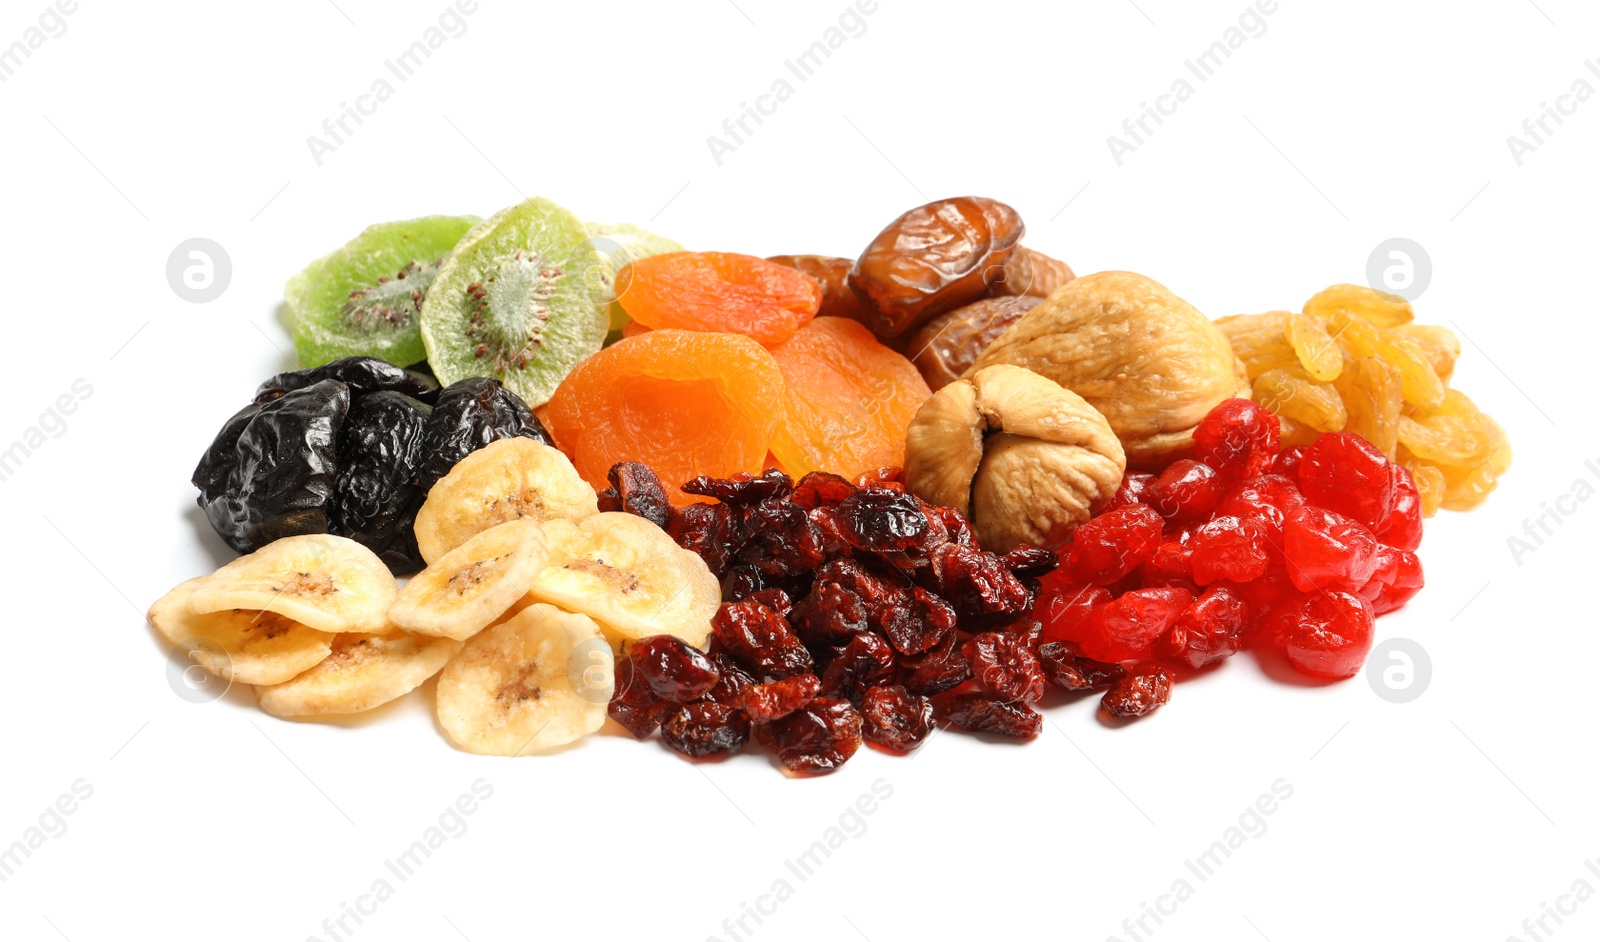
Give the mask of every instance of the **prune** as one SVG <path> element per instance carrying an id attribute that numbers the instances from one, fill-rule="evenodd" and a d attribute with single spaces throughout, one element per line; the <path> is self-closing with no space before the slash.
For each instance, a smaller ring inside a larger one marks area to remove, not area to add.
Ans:
<path id="1" fill-rule="evenodd" d="M 652 693 L 662 700 L 679 704 L 690 702 L 709 692 L 719 681 L 718 672 L 706 655 L 679 639 L 669 635 L 657 635 L 639 641 L 630 648 L 630 658 L 634 663 L 635 673 L 647 683 Z"/>
<path id="2" fill-rule="evenodd" d="M 985 348 L 1041 301 L 1042 297 L 1027 295 L 989 298 L 978 300 L 930 319 L 920 327 L 906 344 L 905 349 L 931 390 L 937 390 L 955 381 L 970 367 Z"/>
<path id="3" fill-rule="evenodd" d="M 423 458 L 424 429 L 432 409 L 425 404 L 400 392 L 386 390 L 367 394 L 355 400 L 337 437 L 334 494 L 328 510 L 329 532 L 351 538 L 373 550 L 395 574 L 415 572 L 424 566 L 413 530 L 414 518 L 427 493 L 415 485 L 414 475 Z"/>
<path id="4" fill-rule="evenodd" d="M 862 736 L 868 743 L 899 752 L 908 752 L 915 749 L 926 740 L 933 730 L 934 714 L 932 703 L 928 698 L 908 692 L 903 686 L 879 686 L 868 689 L 863 696 L 859 708 L 862 718 Z"/>
<path id="5" fill-rule="evenodd" d="M 895 667 L 895 650 L 882 638 L 867 631 L 854 636 L 838 655 L 829 662 L 823 673 L 821 691 L 825 697 L 858 701 L 868 687 L 886 682 L 892 677 Z"/>
<path id="6" fill-rule="evenodd" d="M 642 676 L 638 673 L 630 655 L 616 658 L 613 695 L 608 705 L 606 714 L 638 738 L 646 738 L 658 728 L 666 715 L 675 706 L 656 697 Z"/>
<path id="7" fill-rule="evenodd" d="M 755 598 L 723 604 L 712 620 L 713 633 L 720 650 L 735 660 L 757 677 L 765 680 L 786 677 L 811 671 L 813 667 L 811 655 L 782 616 Z"/>
<path id="8" fill-rule="evenodd" d="M 215 531 L 235 551 L 246 554 L 284 536 L 326 532 L 337 464 L 337 439 L 350 407 L 350 387 L 336 380 L 323 380 L 233 416 L 198 465 L 191 480 L 202 491 L 198 501 Z"/>
<path id="9" fill-rule="evenodd" d="M 904 684 L 911 692 L 926 695 L 933 695 L 958 686 L 973 677 L 971 663 L 962 655 L 955 633 L 950 633 L 932 649 L 918 657 L 900 659 L 900 665 L 907 672 Z"/>
<path id="10" fill-rule="evenodd" d="M 526 437 L 547 445 L 554 444 L 547 432 L 519 396 L 493 378 L 475 377 L 459 381 L 440 391 L 425 430 L 425 458 L 418 471 L 417 484 L 424 492 L 446 474 L 460 459 L 486 445 L 503 438 Z"/>
<path id="11" fill-rule="evenodd" d="M 682 488 L 686 493 L 714 498 L 726 505 L 737 507 L 753 505 L 769 499 L 788 497 L 794 490 L 793 481 L 787 474 L 775 468 L 770 468 L 758 476 L 743 472 L 727 478 L 715 478 L 707 476 L 699 476 L 685 483 Z"/>
<path id="12" fill-rule="evenodd" d="M 879 486 L 863 488 L 840 503 L 836 512 L 843 525 L 842 530 L 846 540 L 856 549 L 868 551 L 890 551 L 903 550 L 920 544 L 929 524 L 920 501 L 914 496 Z"/>
<path id="13" fill-rule="evenodd" d="M 813 674 L 808 673 L 760 684 L 754 684 L 744 689 L 738 705 L 753 723 L 767 723 L 788 715 L 804 707 L 817 697 L 822 688 L 822 682 Z"/>
<path id="14" fill-rule="evenodd" d="M 849 274 L 849 286 L 868 303 L 867 324 L 885 342 L 902 336 L 934 316 L 976 300 L 1002 279 L 1004 268 L 1024 230 L 1021 218 L 1009 205 L 981 197 L 960 197 L 933 202 L 909 211 L 892 222 L 866 247 Z"/>
<path id="15" fill-rule="evenodd" d="M 1123 719 L 1136 718 L 1149 714 L 1167 702 L 1170 697 L 1173 676 L 1163 667 L 1149 665 L 1142 665 L 1115 683 L 1102 697 L 1101 706 L 1110 716 Z"/>
<path id="16" fill-rule="evenodd" d="M 1045 678 L 1038 659 L 1028 646 L 1026 635 L 994 632 L 983 632 L 972 637 L 961 649 L 972 665 L 975 679 L 985 688 L 1008 700 L 1027 702 L 1038 700 L 1044 694 Z"/>
<path id="17" fill-rule="evenodd" d="M 1037 656 L 1047 681 L 1058 688 L 1071 692 L 1087 691 L 1107 688 L 1122 678 L 1126 672 L 1120 664 L 1100 662 L 1084 656 L 1074 643 L 1063 641 L 1054 641 L 1039 645 Z"/>
<path id="18" fill-rule="evenodd" d="M 627 512 L 646 519 L 666 530 L 671 522 L 671 505 L 661 480 L 650 468 L 637 462 L 619 462 L 609 470 L 608 477 L 611 487 L 599 494 L 599 509 L 603 512 Z"/>
<path id="19" fill-rule="evenodd" d="M 741 710 L 712 701 L 702 701 L 675 707 L 661 723 L 662 738 L 670 747 L 687 756 L 697 758 L 719 753 L 734 754 L 740 751 L 748 741 L 751 730 L 751 721 Z"/>
<path id="20" fill-rule="evenodd" d="M 952 692 L 933 697 L 933 704 L 936 718 L 942 723 L 955 726 L 970 732 L 985 732 L 1018 739 L 1031 739 L 1036 737 L 1042 729 L 1043 716 L 1024 703 L 1007 701 L 985 693 L 956 693 Z"/>
<path id="21" fill-rule="evenodd" d="M 1004 619 L 1021 614 L 1032 601 L 1027 586 L 1011 572 L 1002 557 L 974 547 L 951 543 L 940 547 L 931 553 L 934 577 L 940 594 L 949 601 L 959 615 L 965 617 Z"/>
<path id="22" fill-rule="evenodd" d="M 431 405 L 437 398 L 439 386 L 431 377 L 405 369 L 374 357 L 355 356 L 335 360 L 318 367 L 282 372 L 259 384 L 255 394 L 255 402 L 262 403 L 278 398 L 286 393 L 330 379 L 346 384 L 354 397 L 381 391 L 395 391 Z"/>
<path id="23" fill-rule="evenodd" d="M 858 490 L 854 484 L 839 475 L 826 472 L 815 471 L 807 474 L 796 484 L 790 499 L 796 504 L 809 511 L 822 507 L 835 507 Z"/>
<path id="24" fill-rule="evenodd" d="M 757 739 L 772 746 L 783 764 L 794 773 L 816 774 L 831 772 L 848 760 L 858 749 L 862 740 L 862 718 L 849 701 L 820 698 L 810 702 L 807 706 L 771 723 L 757 727 Z"/>
<path id="25" fill-rule="evenodd" d="M 797 269 L 814 278 L 822 288 L 822 301 L 816 317 L 843 317 L 866 324 L 866 308 L 861 299 L 848 285 L 848 276 L 854 264 L 852 259 L 818 255 L 773 255 L 766 260 Z"/>

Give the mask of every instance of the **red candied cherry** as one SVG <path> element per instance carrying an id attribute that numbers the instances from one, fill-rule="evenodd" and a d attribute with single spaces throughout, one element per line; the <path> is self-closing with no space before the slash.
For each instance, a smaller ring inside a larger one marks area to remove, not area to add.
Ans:
<path id="1" fill-rule="evenodd" d="M 1378 565 L 1378 542 L 1368 529 L 1357 522 L 1334 511 L 1306 505 L 1293 513 L 1285 521 L 1283 544 L 1285 565 L 1291 580 L 1300 591 L 1307 592 L 1318 589 L 1358 590 L 1370 580 Z"/>
<path id="2" fill-rule="evenodd" d="M 1233 477 L 1251 477 L 1265 472 L 1277 454 L 1280 440 L 1280 425 L 1277 418 L 1261 406 L 1247 399 L 1232 398 L 1225 400 L 1210 411 L 1195 430 L 1194 436 L 1196 457 L 1223 475 Z"/>
<path id="3" fill-rule="evenodd" d="M 1190 521 L 1204 518 L 1215 506 L 1221 495 L 1222 483 L 1215 469 L 1204 463 L 1190 459 L 1181 459 L 1168 466 L 1149 488 L 1147 500 L 1162 516 L 1171 520 Z"/>
<path id="4" fill-rule="evenodd" d="M 1420 495 L 1410 472 L 1404 466 L 1391 462 L 1390 467 L 1394 485 L 1394 500 L 1392 510 L 1375 528 L 1374 533 L 1383 543 L 1401 550 L 1415 551 L 1421 544 L 1423 521 Z"/>
<path id="5" fill-rule="evenodd" d="M 1104 513 L 1078 526 L 1066 554 L 1064 567 L 1074 580 L 1107 586 L 1125 577 L 1151 556 L 1160 542 L 1164 523 L 1160 514 L 1144 504 L 1133 504 Z"/>
<path id="6" fill-rule="evenodd" d="M 1174 586 L 1187 588 L 1193 585 L 1192 543 L 1194 531 L 1185 527 L 1162 541 L 1149 561 L 1140 566 L 1140 576 L 1144 587 L 1161 587 Z"/>
<path id="7" fill-rule="evenodd" d="M 1227 585 L 1216 585 L 1209 588 L 1183 611 L 1157 645 L 1157 652 L 1163 657 L 1196 669 L 1231 656 L 1239 650 L 1246 621 L 1246 605 L 1239 592 Z"/>
<path id="8" fill-rule="evenodd" d="M 1372 605 L 1375 615 L 1381 615 L 1401 607 L 1423 587 L 1424 580 L 1421 562 L 1414 553 L 1380 545 L 1378 553 L 1378 567 L 1373 576 L 1358 594 Z"/>
<path id="9" fill-rule="evenodd" d="M 1360 671 L 1373 644 L 1373 609 L 1364 599 L 1344 591 L 1311 592 L 1281 604 L 1271 616 L 1280 643 L 1291 664 L 1297 670 L 1314 678 L 1339 679 L 1353 676 Z"/>
<path id="10" fill-rule="evenodd" d="M 1044 642 L 1063 641 L 1077 641 L 1087 633 L 1090 617 L 1095 608 L 1110 601 L 1113 596 L 1103 587 L 1054 583 L 1049 575 L 1041 580 L 1041 590 L 1034 609 L 1034 616 L 1042 622 L 1041 638 Z"/>
<path id="11" fill-rule="evenodd" d="M 1299 469 L 1299 482 L 1302 493 L 1312 504 L 1346 515 L 1372 530 L 1394 510 L 1395 484 L 1388 459 L 1374 446 L 1356 434 L 1347 431 L 1322 434 L 1305 450 Z"/>
<path id="12" fill-rule="evenodd" d="M 1161 637 L 1192 600 L 1190 593 L 1182 588 L 1145 588 L 1132 590 L 1096 608 L 1091 617 L 1088 630 L 1078 642 L 1086 656 L 1099 661 L 1116 662 L 1149 658 L 1157 638 Z"/>
<path id="13" fill-rule="evenodd" d="M 1196 585 L 1205 586 L 1218 581 L 1248 582 L 1264 574 L 1270 562 L 1268 537 L 1263 524 L 1253 518 L 1232 516 L 1218 516 L 1197 529 L 1191 543 L 1193 578 Z"/>
<path id="14" fill-rule="evenodd" d="M 1280 537 L 1284 520 L 1287 514 L 1305 503 L 1303 495 L 1292 480 L 1274 472 L 1245 480 L 1226 492 L 1214 511 L 1215 517 L 1228 515 L 1254 519 L 1263 524 L 1274 542 Z"/>
<path id="15" fill-rule="evenodd" d="M 1128 472 L 1124 477 L 1119 487 L 1105 507 L 1104 512 L 1132 504 L 1148 502 L 1148 490 L 1158 477 L 1154 474 L 1143 472 Z"/>
<path id="16" fill-rule="evenodd" d="M 1284 476 L 1292 480 L 1297 479 L 1300 464 L 1305 450 L 1305 446 L 1296 445 L 1280 450 L 1273 460 L 1270 469 L 1271 473 Z"/>
<path id="17" fill-rule="evenodd" d="M 1261 577 L 1246 583 L 1235 584 L 1231 586 L 1245 602 L 1247 619 L 1247 633 L 1258 636 L 1253 640 L 1263 640 L 1270 637 L 1270 615 L 1283 601 L 1299 593 L 1281 566 L 1273 566 Z"/>

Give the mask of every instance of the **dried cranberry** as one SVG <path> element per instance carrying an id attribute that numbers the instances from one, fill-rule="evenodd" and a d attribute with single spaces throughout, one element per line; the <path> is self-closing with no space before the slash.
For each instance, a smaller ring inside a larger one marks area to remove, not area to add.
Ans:
<path id="1" fill-rule="evenodd" d="M 712 620 L 713 633 L 720 649 L 756 676 L 764 679 L 779 678 L 810 672 L 813 666 L 811 655 L 783 617 L 771 608 L 754 598 L 722 605 Z"/>
<path id="2" fill-rule="evenodd" d="M 1125 672 L 1121 665 L 1097 661 L 1084 656 L 1079 648 L 1071 642 L 1058 641 L 1042 644 L 1038 649 L 1038 659 L 1047 681 L 1058 688 L 1073 692 L 1101 689 L 1108 687 L 1123 677 Z"/>
<path id="3" fill-rule="evenodd" d="M 599 494 L 599 510 L 607 512 L 625 512 L 647 519 L 666 530 L 672 517 L 672 508 L 660 478 L 648 466 L 635 462 L 619 462 L 609 470 L 608 477 L 611 487 Z"/>
<path id="4" fill-rule="evenodd" d="M 1278 418 L 1251 400 L 1234 398 L 1225 400 L 1210 411 L 1196 428 L 1194 436 L 1196 458 L 1223 475 L 1238 478 L 1258 475 L 1266 471 L 1278 450 L 1280 439 L 1280 424 Z"/>
<path id="5" fill-rule="evenodd" d="M 970 617 L 1013 617 L 1023 612 L 1031 601 L 1027 586 L 1010 571 L 1001 557 L 977 548 L 951 543 L 938 548 L 932 554 L 933 573 L 941 595 L 948 600 L 958 614 Z"/>
<path id="6" fill-rule="evenodd" d="M 1373 643 L 1373 608 L 1361 597 L 1342 591 L 1319 591 L 1281 602 L 1269 616 L 1276 636 L 1294 668 L 1310 676 L 1329 679 L 1340 679 L 1352 676 L 1359 672 Z"/>
<path id="7" fill-rule="evenodd" d="M 1069 585 L 1059 588 L 1046 585 L 1035 610 L 1043 622 L 1042 638 L 1046 641 L 1080 640 L 1089 628 L 1090 618 L 1095 608 L 1110 601 L 1112 597 L 1109 591 L 1100 587 Z"/>
<path id="8" fill-rule="evenodd" d="M 990 694 L 950 692 L 932 698 L 935 714 L 939 722 L 971 732 L 983 732 L 1021 739 L 1033 739 L 1041 731 L 1043 717 L 1026 704 L 999 699 Z"/>
<path id="9" fill-rule="evenodd" d="M 738 563 L 753 567 L 767 577 L 791 578 L 812 572 L 826 561 L 827 553 L 823 535 L 804 509 L 786 500 L 773 498 L 762 501 L 743 510 L 740 526 L 745 539 L 736 556 Z"/>
<path id="10" fill-rule="evenodd" d="M 1015 548 L 1001 557 L 1001 564 L 1019 578 L 1043 576 L 1055 570 L 1058 566 L 1060 561 L 1057 553 L 1051 549 L 1024 545 Z"/>
<path id="11" fill-rule="evenodd" d="M 860 488 L 882 488 L 899 491 L 904 491 L 905 478 L 903 469 L 899 467 L 882 467 L 861 472 L 854 480 L 855 485 Z"/>
<path id="12" fill-rule="evenodd" d="M 687 756 L 697 758 L 718 753 L 733 754 L 739 752 L 748 741 L 751 730 L 750 720 L 741 710 L 712 701 L 701 701 L 676 707 L 664 720 L 661 727 L 663 740 L 674 749 Z"/>
<path id="13" fill-rule="evenodd" d="M 862 717 L 848 701 L 820 697 L 799 710 L 773 722 L 757 728 L 757 738 L 773 747 L 782 763 L 791 771 L 810 774 L 831 772 L 848 760 L 858 749 L 862 740 Z"/>
<path id="14" fill-rule="evenodd" d="M 706 694 L 705 698 L 727 706 L 738 707 L 742 699 L 744 690 L 756 683 L 755 679 L 732 659 L 724 654 L 712 653 L 711 659 L 719 674 L 719 678 L 715 686 Z"/>
<path id="15" fill-rule="evenodd" d="M 1149 502 L 1149 489 L 1157 479 L 1157 474 L 1142 472 L 1128 472 L 1124 477 L 1119 487 L 1102 511 L 1108 511 L 1132 504 Z"/>
<path id="16" fill-rule="evenodd" d="M 868 687 L 888 681 L 894 673 L 896 654 L 890 644 L 875 634 L 864 632 L 853 637 L 840 653 L 828 663 L 822 677 L 821 692 L 825 697 L 857 701 Z"/>
<path id="17" fill-rule="evenodd" d="M 1167 467 L 1149 488 L 1148 501 L 1163 517 L 1181 522 L 1202 519 L 1215 507 L 1221 496 L 1222 483 L 1216 471 L 1208 465 L 1191 459 L 1180 459 Z"/>
<path id="18" fill-rule="evenodd" d="M 686 493 L 711 497 L 727 505 L 738 506 L 754 505 L 764 500 L 789 496 L 793 491 L 793 480 L 779 469 L 768 469 L 758 476 L 743 471 L 723 480 L 701 475 L 684 484 L 682 488 Z"/>
<path id="19" fill-rule="evenodd" d="M 854 592 L 834 582 L 818 580 L 810 593 L 803 597 L 795 608 L 792 623 L 799 637 L 809 646 L 828 646 L 844 644 L 854 635 L 869 630 L 867 610 L 862 598 Z"/>
<path id="20" fill-rule="evenodd" d="M 680 704 L 695 700 L 712 689 L 719 679 L 717 671 L 705 654 L 681 640 L 669 635 L 657 635 L 639 641 L 630 648 L 630 654 L 637 674 L 645 681 L 656 696 L 668 702 Z"/>
<path id="21" fill-rule="evenodd" d="M 974 527 L 966 517 L 952 509 L 924 503 L 922 508 L 931 521 L 936 518 L 943 524 L 947 534 L 947 541 L 968 547 L 978 547 L 978 541 Z"/>
<path id="22" fill-rule="evenodd" d="M 785 618 L 789 618 L 793 608 L 790 595 L 781 588 L 773 587 L 762 589 L 753 593 L 750 597 Z"/>
<path id="23" fill-rule="evenodd" d="M 1378 542 L 1368 529 L 1356 521 L 1335 512 L 1307 505 L 1293 512 L 1285 522 L 1283 548 L 1287 572 L 1294 585 L 1303 592 L 1321 589 L 1356 591 L 1366 584 L 1376 570 Z"/>
<path id="24" fill-rule="evenodd" d="M 1125 661 L 1149 657 L 1155 641 L 1166 632 L 1192 599 L 1190 593 L 1180 588 L 1145 588 L 1130 591 L 1097 608 L 1091 617 L 1089 629 L 1078 642 L 1087 655 L 1101 661 Z"/>
<path id="25" fill-rule="evenodd" d="M 1374 528 L 1374 533 L 1383 543 L 1404 551 L 1414 551 L 1421 545 L 1423 521 L 1420 494 L 1411 474 L 1404 466 L 1391 462 L 1390 467 L 1394 488 L 1394 500 L 1391 512 Z"/>
<path id="26" fill-rule="evenodd" d="M 1131 504 L 1102 514 L 1079 526 L 1067 551 L 1065 568 L 1076 581 L 1107 585 L 1122 579 L 1151 557 L 1161 541 L 1164 521 L 1157 511 L 1143 504 Z"/>
<path id="27" fill-rule="evenodd" d="M 919 544 L 928 528 L 928 520 L 918 499 L 914 496 L 885 488 L 873 486 L 865 488 L 845 499 L 836 510 L 842 523 L 845 539 L 857 550 L 878 551 L 903 550 Z"/>
<path id="28" fill-rule="evenodd" d="M 738 522 L 731 509 L 725 505 L 696 503 L 686 506 L 674 515 L 668 531 L 677 544 L 700 555 L 714 575 L 719 579 L 727 575 L 731 560 L 739 542 L 737 527 Z"/>
<path id="29" fill-rule="evenodd" d="M 833 508 L 856 492 L 858 487 L 839 475 L 826 472 L 815 471 L 804 475 L 795 486 L 794 491 L 790 498 L 792 502 L 807 510 L 812 510 L 821 507 Z"/>
<path id="30" fill-rule="evenodd" d="M 1247 582 L 1259 577 L 1266 571 L 1269 563 L 1269 542 L 1263 526 L 1257 519 L 1232 516 L 1218 516 L 1197 528 L 1190 545 L 1193 577 L 1195 583 L 1203 587 L 1219 580 Z"/>
<path id="31" fill-rule="evenodd" d="M 1246 605 L 1240 594 L 1229 586 L 1215 584 L 1185 609 L 1156 646 L 1161 656 L 1197 669 L 1235 654 L 1239 650 L 1246 623 Z"/>
<path id="32" fill-rule="evenodd" d="M 739 707 L 755 723 L 766 723 L 787 715 L 807 705 L 821 692 L 822 682 L 813 674 L 807 673 L 748 687 L 742 692 Z"/>
<path id="33" fill-rule="evenodd" d="M 1374 615 L 1381 615 L 1401 607 L 1424 586 L 1423 572 L 1420 561 L 1414 553 L 1383 546 L 1378 551 L 1379 565 L 1373 576 L 1359 594 L 1374 607 Z"/>
<path id="34" fill-rule="evenodd" d="M 1172 684 L 1172 675 L 1164 668 L 1152 665 L 1142 665 L 1114 684 L 1103 696 L 1100 706 L 1111 716 L 1124 719 L 1141 717 L 1154 711 L 1169 700 Z"/>
<path id="35" fill-rule="evenodd" d="M 1390 463 L 1383 453 L 1360 436 L 1349 432 L 1321 434 L 1304 452 L 1299 469 L 1299 486 L 1308 501 L 1316 505 L 1343 514 L 1370 529 L 1382 523 L 1393 511 L 1395 500 L 1395 480 L 1390 470 Z"/>
<path id="36" fill-rule="evenodd" d="M 934 710 L 930 699 L 908 692 L 903 686 L 877 686 L 867 690 L 863 696 L 860 708 L 862 719 L 862 735 L 867 742 L 898 752 L 908 752 L 918 747 L 933 732 Z"/>
<path id="37" fill-rule="evenodd" d="M 1032 702 L 1043 696 L 1045 679 L 1037 658 L 1027 645 L 1025 637 L 999 632 L 984 632 L 976 635 L 963 645 L 962 651 L 973 667 L 974 677 L 980 685 L 996 694 L 1009 700 Z"/>
<path id="38" fill-rule="evenodd" d="M 656 697 L 649 685 L 637 672 L 632 657 L 624 656 L 615 661 L 614 691 L 607 710 L 609 716 L 638 738 L 646 738 L 658 728 L 665 716 L 675 706 Z"/>
<path id="39" fill-rule="evenodd" d="M 917 658 L 900 658 L 900 665 L 908 672 L 905 681 L 905 686 L 914 693 L 932 695 L 955 687 L 972 678 L 971 664 L 961 653 L 958 641 L 953 632 L 931 650 Z"/>

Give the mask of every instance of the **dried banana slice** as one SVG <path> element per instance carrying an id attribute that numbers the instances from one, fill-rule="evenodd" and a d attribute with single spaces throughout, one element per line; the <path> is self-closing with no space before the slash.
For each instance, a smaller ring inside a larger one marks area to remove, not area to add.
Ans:
<path id="1" fill-rule="evenodd" d="M 372 551 L 350 539 L 326 534 L 285 537 L 222 567 L 195 587 L 189 601 L 189 611 L 195 615 L 239 609 L 273 612 L 311 628 L 328 633 L 353 632 L 377 632 L 387 630 L 386 612 L 399 590 L 392 574 Z"/>
<path id="2" fill-rule="evenodd" d="M 273 684 L 286 681 L 318 664 L 329 655 L 334 636 L 307 627 L 271 612 L 232 610 L 196 615 L 188 609 L 191 594 L 209 577 L 200 577 L 183 583 L 152 604 L 147 617 L 164 638 L 185 650 L 191 659 L 212 674 L 227 680 L 248 684 Z"/>
<path id="3" fill-rule="evenodd" d="M 530 590 L 532 598 L 593 617 L 607 632 L 630 640 L 667 633 L 696 646 L 703 646 L 710 636 L 712 618 L 721 603 L 721 587 L 698 554 L 681 548 L 658 526 L 632 514 L 610 512 L 596 514 L 577 522 L 553 520 L 543 524 L 550 559 Z"/>
<path id="4" fill-rule="evenodd" d="M 401 592 L 389 611 L 389 619 L 396 627 L 420 634 L 464 640 L 480 631 L 511 609 L 528 592 L 549 557 L 540 521 L 526 518 L 505 523 L 480 532 L 414 576 Z"/>
<path id="5" fill-rule="evenodd" d="M 436 716 L 448 736 L 462 749 L 479 754 L 514 756 L 564 745 L 601 728 L 613 690 L 614 664 L 612 653 L 595 622 L 585 615 L 569 614 L 547 604 L 533 604 L 513 618 L 477 634 L 443 670 L 437 686 Z"/>
<path id="6" fill-rule="evenodd" d="M 330 655 L 319 664 L 286 682 L 257 688 L 259 704 L 265 712 L 279 717 L 356 713 L 369 710 L 402 696 L 438 672 L 461 648 L 463 642 L 441 638 L 430 638 L 393 631 L 381 634 L 340 634 L 334 639 Z"/>
<path id="7" fill-rule="evenodd" d="M 422 557 L 430 564 L 483 530 L 518 518 L 578 520 L 598 512 L 596 492 L 579 475 L 569 459 L 555 448 L 522 437 L 499 440 L 465 457 L 432 487 L 413 525 Z"/>

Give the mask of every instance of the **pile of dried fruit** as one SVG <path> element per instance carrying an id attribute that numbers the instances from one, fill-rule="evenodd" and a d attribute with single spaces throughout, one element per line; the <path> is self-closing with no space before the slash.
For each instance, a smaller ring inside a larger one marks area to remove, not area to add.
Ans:
<path id="1" fill-rule="evenodd" d="M 439 725 L 464 750 L 510 756 L 567 744 L 612 720 L 691 757 L 738 753 L 753 737 L 794 773 L 831 772 L 866 743 L 897 753 L 916 749 L 937 725 L 1016 738 L 1037 736 L 1049 691 L 1098 692 L 1111 717 L 1142 717 L 1168 701 L 1173 684 L 1246 648 L 1320 679 L 1353 676 L 1372 647 L 1374 617 L 1403 605 L 1424 583 L 1417 551 L 1426 514 L 1480 503 L 1512 461 L 1506 433 L 1449 384 L 1460 348 L 1450 331 L 1416 324 L 1405 300 L 1345 284 L 1315 295 L 1301 311 L 1209 319 L 1162 284 L 1128 271 L 1086 275 L 1025 246 L 1020 215 L 996 200 L 959 196 L 912 209 L 881 231 L 856 259 L 697 252 L 629 225 L 591 226 L 549 201 L 534 198 L 488 217 L 433 217 L 374 226 L 293 278 L 286 289 L 304 368 L 273 377 L 224 425 L 193 474 L 208 520 L 241 559 L 168 592 L 149 612 L 157 631 L 218 677 L 257 687 L 261 708 L 283 717 L 367 711 L 437 676 Z"/>

